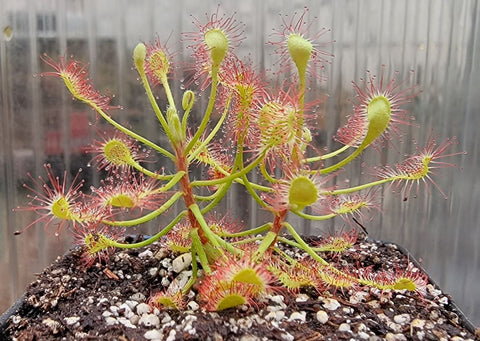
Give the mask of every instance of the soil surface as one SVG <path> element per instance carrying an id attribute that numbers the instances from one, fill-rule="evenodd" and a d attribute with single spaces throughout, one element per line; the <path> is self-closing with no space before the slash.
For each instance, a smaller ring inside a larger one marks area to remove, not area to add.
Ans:
<path id="1" fill-rule="evenodd" d="M 281 290 L 266 297 L 257 305 L 237 307 L 220 312 L 206 312 L 195 302 L 196 292 L 192 291 L 185 311 L 151 309 L 146 303 L 151 294 L 166 288 L 181 277 L 187 278 L 191 271 L 188 267 L 178 273 L 173 270 L 172 261 L 180 255 L 172 253 L 160 244 L 155 244 L 145 248 L 116 252 L 103 264 L 98 263 L 86 270 L 82 270 L 80 259 L 82 251 L 77 248 L 60 258 L 40 275 L 28 288 L 18 311 L 14 312 L 0 331 L 0 336 L 7 340 L 208 340 L 216 341 L 227 340 L 251 341 L 256 340 L 372 340 L 477 340 L 474 329 L 456 308 L 450 297 L 432 283 L 427 286 L 423 297 L 416 293 L 407 291 L 385 292 L 363 286 L 355 291 L 331 289 L 320 294 L 311 287 L 294 293 Z M 324 255 L 327 260 L 339 265 L 372 266 L 375 270 L 404 269 L 409 264 L 408 256 L 401 252 L 396 245 L 366 240 L 359 242 L 342 254 Z M 293 252 L 298 258 L 306 255 Z"/>

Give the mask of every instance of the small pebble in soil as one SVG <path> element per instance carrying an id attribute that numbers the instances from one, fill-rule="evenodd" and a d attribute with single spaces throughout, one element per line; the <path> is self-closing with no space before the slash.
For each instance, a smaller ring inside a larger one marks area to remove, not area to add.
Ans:
<path id="1" fill-rule="evenodd" d="M 76 316 L 71 316 L 73 317 L 68 317 L 64 318 L 64 320 L 67 326 L 68 325 L 73 325 L 79 321 L 80 319 L 80 317 Z"/>
<path id="2" fill-rule="evenodd" d="M 277 305 L 270 305 L 266 307 L 266 310 L 270 312 L 279 311 L 283 309 L 284 309 L 284 307 Z"/>
<path id="3" fill-rule="evenodd" d="M 387 333 L 385 337 L 385 340 L 388 341 L 407 341 L 407 338 L 402 334 Z"/>
<path id="4" fill-rule="evenodd" d="M 187 315 L 184 320 L 183 322 L 184 322 L 183 330 L 191 335 L 195 335 L 196 333 L 196 331 L 194 327 L 193 328 L 193 324 L 197 319 L 197 317 L 193 315 Z"/>
<path id="5" fill-rule="evenodd" d="M 449 302 L 448 297 L 444 296 L 442 297 L 438 300 L 439 304 L 443 305 L 447 305 Z"/>
<path id="6" fill-rule="evenodd" d="M 296 302 L 299 303 L 303 302 L 307 302 L 309 298 L 309 296 L 305 294 L 299 294 L 295 299 Z"/>
<path id="7" fill-rule="evenodd" d="M 159 272 L 157 267 L 152 267 L 154 268 L 150 268 L 149 271 L 149 275 L 153 277 L 157 275 L 158 271 Z"/>
<path id="8" fill-rule="evenodd" d="M 353 304 L 357 304 L 363 302 L 365 302 L 367 297 L 369 296 L 369 293 L 364 291 L 353 292 L 349 299 L 349 302 Z"/>
<path id="9" fill-rule="evenodd" d="M 395 323 L 402 324 L 404 324 L 409 323 L 411 318 L 409 314 L 405 313 L 403 314 L 395 315 L 393 319 Z"/>
<path id="10" fill-rule="evenodd" d="M 282 340 L 287 341 L 294 341 L 295 339 L 295 337 L 289 333 L 287 332 L 288 333 L 281 334 L 281 336 Z"/>
<path id="11" fill-rule="evenodd" d="M 284 302 L 284 297 L 280 295 L 270 296 L 270 300 L 283 308 L 286 308 L 286 306 Z"/>
<path id="12" fill-rule="evenodd" d="M 126 317 L 129 318 L 134 315 L 134 311 L 133 313 L 132 310 L 126 303 L 124 303 L 119 306 L 119 311 L 121 311 L 121 314 Z"/>
<path id="13" fill-rule="evenodd" d="M 128 328 L 136 328 L 136 326 L 132 324 L 129 318 L 122 317 L 118 317 L 117 320 L 118 322 Z"/>
<path id="14" fill-rule="evenodd" d="M 129 309 L 133 311 L 138 304 L 138 302 L 136 301 L 130 300 L 126 300 L 124 304 L 126 304 L 129 308 Z"/>
<path id="15" fill-rule="evenodd" d="M 138 292 L 136 293 L 131 296 L 130 297 L 131 300 L 138 302 L 145 302 L 146 297 L 145 296 L 145 295 L 140 292 Z"/>
<path id="16" fill-rule="evenodd" d="M 187 308 L 188 310 L 195 311 L 199 309 L 199 305 L 198 303 L 194 301 L 190 301 L 189 303 L 188 301 Z"/>
<path id="17" fill-rule="evenodd" d="M 272 311 L 268 313 L 265 317 L 266 320 L 273 320 L 278 321 L 282 320 L 285 316 L 285 312 L 282 310 L 278 310 L 276 311 Z"/>
<path id="18" fill-rule="evenodd" d="M 144 335 L 143 335 L 145 339 L 152 340 L 161 340 L 163 337 L 162 333 L 159 331 L 155 329 L 147 331 Z"/>
<path id="19" fill-rule="evenodd" d="M 169 334 L 165 341 L 175 341 L 176 337 L 176 330 L 174 329 L 172 329 Z"/>
<path id="20" fill-rule="evenodd" d="M 368 333 L 361 331 L 357 334 L 359 338 L 359 339 L 366 340 L 370 340 L 370 335 Z"/>
<path id="21" fill-rule="evenodd" d="M 431 284 L 427 284 L 426 289 L 427 287 L 427 292 L 433 296 L 436 297 L 440 296 L 442 293 L 442 291 L 436 288 Z"/>
<path id="22" fill-rule="evenodd" d="M 323 306 L 328 310 L 333 311 L 340 307 L 341 306 L 339 302 L 336 300 L 332 298 L 324 298 L 323 301 Z"/>
<path id="23" fill-rule="evenodd" d="M 252 335 L 243 335 L 240 339 L 240 341 L 260 341 L 261 339 L 259 337 Z"/>
<path id="24" fill-rule="evenodd" d="M 162 286 L 164 287 L 168 287 L 171 283 L 171 281 L 166 277 L 162 277 L 161 282 Z"/>
<path id="25" fill-rule="evenodd" d="M 138 257 L 141 258 L 152 258 L 153 256 L 153 254 L 151 250 L 148 249 L 138 254 Z"/>
<path id="26" fill-rule="evenodd" d="M 109 324 L 109 326 L 118 324 L 118 322 L 116 318 L 114 317 L 108 316 L 110 317 L 106 317 L 105 321 L 108 326 Z"/>
<path id="27" fill-rule="evenodd" d="M 130 322 L 131 324 L 136 326 L 138 323 L 140 319 L 140 316 L 138 315 L 134 315 L 130 317 Z"/>
<path id="28" fill-rule="evenodd" d="M 172 320 L 171 316 L 167 313 L 165 313 L 161 321 L 162 325 L 167 323 L 171 321 L 172 321 Z"/>
<path id="29" fill-rule="evenodd" d="M 158 328 L 160 324 L 160 322 L 159 317 L 153 314 L 150 314 L 146 313 L 142 315 L 141 315 L 140 319 L 138 323 L 141 325 L 148 327 L 153 327 L 151 326 Z"/>
<path id="30" fill-rule="evenodd" d="M 396 333 L 401 333 L 402 329 L 403 329 L 401 325 L 392 321 L 389 321 L 385 323 L 388 328 Z"/>
<path id="31" fill-rule="evenodd" d="M 104 311 L 102 314 L 103 317 L 108 317 L 112 316 L 112 313 L 109 311 Z"/>
<path id="32" fill-rule="evenodd" d="M 431 310 L 430 316 L 429 316 L 431 320 L 435 321 L 436 319 L 437 321 L 440 316 L 440 314 L 437 310 L 433 310 L 432 312 Z"/>
<path id="33" fill-rule="evenodd" d="M 54 335 L 58 334 L 61 330 L 61 324 L 57 321 L 47 318 L 42 321 L 44 325 L 48 327 Z"/>
<path id="34" fill-rule="evenodd" d="M 161 248 L 154 254 L 154 258 L 158 260 L 161 260 L 168 256 L 169 250 L 165 248 Z"/>
<path id="35" fill-rule="evenodd" d="M 175 273 L 179 273 L 186 269 L 191 265 L 192 261 L 192 257 L 191 253 L 184 253 L 177 257 L 172 261 L 172 266 L 173 270 Z"/>
<path id="36" fill-rule="evenodd" d="M 294 313 L 293 311 L 288 320 L 291 321 L 305 322 L 306 320 L 306 312 L 304 311 L 299 312 L 295 311 Z"/>
<path id="37" fill-rule="evenodd" d="M 109 310 L 113 313 L 111 314 L 116 317 L 117 316 L 119 316 L 118 310 L 120 309 L 116 306 L 110 306 Z"/>
<path id="38" fill-rule="evenodd" d="M 420 319 L 416 318 L 411 323 L 411 328 L 416 328 L 423 329 L 425 325 L 425 320 Z"/>
<path id="39" fill-rule="evenodd" d="M 137 314 L 141 316 L 142 315 L 151 311 L 151 309 L 149 305 L 145 303 L 141 303 L 137 305 L 136 310 Z"/>
<path id="40" fill-rule="evenodd" d="M 172 263 L 172 259 L 170 258 L 164 258 L 160 263 L 164 269 L 169 270 L 167 269 L 171 269 Z"/>
<path id="41" fill-rule="evenodd" d="M 168 288 L 168 291 L 172 292 L 176 292 L 184 287 L 192 275 L 192 271 L 191 270 L 189 271 L 183 271 L 180 273 L 173 279 Z"/>
<path id="42" fill-rule="evenodd" d="M 316 318 L 320 323 L 324 324 L 328 321 L 329 317 L 326 311 L 321 310 L 316 313 Z"/>
<path id="43" fill-rule="evenodd" d="M 373 309 L 379 309 L 380 307 L 380 302 L 377 300 L 370 300 L 372 301 L 367 301 L 369 302 L 365 303 Z"/>

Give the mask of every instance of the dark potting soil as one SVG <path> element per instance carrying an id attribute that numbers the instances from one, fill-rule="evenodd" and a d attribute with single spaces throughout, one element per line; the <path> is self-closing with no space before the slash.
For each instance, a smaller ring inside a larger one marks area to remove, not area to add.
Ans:
<path id="1" fill-rule="evenodd" d="M 207 312 L 197 303 L 195 289 L 191 294 L 185 311 L 151 309 L 146 303 L 150 295 L 191 274 L 189 267 L 177 274 L 172 267 L 172 260 L 179 256 L 164 248 L 159 243 L 137 250 L 116 251 L 105 263 L 98 263 L 84 271 L 80 263 L 82 250 L 78 248 L 59 258 L 28 287 L 19 307 L 0 328 L 0 336 L 7 340 L 210 340 L 239 340 L 243 341 L 266 340 L 478 340 L 474 329 L 452 302 L 451 297 L 443 292 L 433 283 L 429 283 L 423 296 L 408 291 L 384 292 L 366 287 L 350 290 L 330 289 L 320 294 L 312 288 L 306 288 L 298 292 L 278 291 L 252 306 L 242 306 L 218 312 Z M 410 258 L 394 244 L 363 240 L 341 254 L 322 255 L 326 259 L 342 268 L 347 264 L 359 267 L 371 266 L 376 270 L 397 270 L 406 268 Z M 298 257 L 305 257 L 301 252 L 291 252 Z"/>

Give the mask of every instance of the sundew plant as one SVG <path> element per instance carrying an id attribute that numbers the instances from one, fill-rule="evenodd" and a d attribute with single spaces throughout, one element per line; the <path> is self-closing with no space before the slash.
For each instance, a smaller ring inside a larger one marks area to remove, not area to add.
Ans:
<path id="1" fill-rule="evenodd" d="M 243 26 L 231 16 L 221 15 L 218 10 L 204 21 L 194 19 L 194 30 L 182 36 L 196 63 L 186 67 L 194 79 L 185 83 L 182 99 L 175 99 L 170 86 L 176 57 L 159 38 L 150 44 L 140 42 L 133 51 L 133 63 L 158 124 L 159 133 L 166 135 L 167 145 L 159 145 L 122 124 L 115 118 L 118 107 L 111 105 L 111 96 L 99 93 L 88 78 L 87 65 L 65 56 L 54 59 L 46 55 L 41 58 L 52 69 L 40 76 L 61 78 L 74 99 L 92 108 L 97 116 L 110 124 L 114 133 L 94 141 L 88 149 L 93 155 L 93 161 L 106 177 L 99 187 L 83 192 L 82 182 L 75 179 L 70 187 L 64 178 L 54 174 L 50 166 L 46 165 L 47 179 L 40 177 L 29 188 L 32 192 L 29 208 L 40 215 L 34 223 L 56 224 L 58 233 L 64 228 L 70 228 L 84 251 L 83 267 L 107 260 L 107 255 L 116 249 L 140 248 L 156 242 L 162 242 L 174 252 L 191 255 L 192 275 L 184 286 L 154 293 L 149 302 L 155 307 L 182 309 L 188 292 L 195 290 L 205 310 L 217 311 L 243 304 L 252 304 L 273 290 L 297 290 L 310 285 L 320 292 L 331 288 L 352 289 L 367 286 L 384 291 L 406 290 L 424 293 L 427 279 L 425 275 L 408 267 L 403 271 L 377 273 L 368 268 L 341 268 L 326 261 L 322 256 L 326 252 L 340 252 L 351 247 L 358 239 L 354 230 L 325 238 L 321 244 L 307 244 L 287 218 L 291 214 L 307 220 L 321 221 L 341 216 L 348 222 L 357 221 L 379 208 L 379 192 L 374 188 L 386 184 L 406 197 L 423 184 L 438 187 L 434 180 L 438 169 L 455 165 L 442 160 L 457 154 L 448 150 L 457 141 L 453 138 L 438 144 L 431 134 L 426 146 L 396 165 L 378 165 L 372 168 L 372 182 L 352 187 L 337 186 L 341 171 L 370 146 L 382 147 L 402 134 L 402 126 L 412 125 L 412 119 L 403 107 L 420 92 L 378 69 L 379 77 L 371 75 L 354 84 L 353 110 L 344 126 L 338 129 L 335 138 L 343 147 L 329 152 L 313 144 L 317 119 L 318 100 L 310 101 L 309 83 L 322 75 L 321 70 L 331 62 L 331 56 L 320 49 L 321 32 L 311 32 L 311 26 L 305 22 L 307 10 L 284 21 L 280 29 L 273 32 L 270 43 L 278 56 L 276 75 L 286 74 L 285 81 L 269 81 L 266 73 L 261 73 L 248 61 L 241 60 L 235 53 L 243 38 Z M 246 227 L 218 210 L 218 205 L 234 185 L 244 187 L 258 207 L 270 213 L 271 221 L 260 226 Z M 164 216 L 167 211 L 174 219 L 159 226 L 157 233 L 140 242 L 126 243 L 124 237 L 135 227 Z M 160 165 L 157 171 L 148 170 L 144 164 L 153 153 L 175 165 L 175 170 L 168 172 Z M 200 110 L 195 98 L 202 92 L 209 101 L 198 122 L 194 125 L 192 112 Z M 281 244 L 296 249 L 306 255 L 302 260 L 293 259 Z M 165 95 L 166 107 L 160 107 L 157 97 Z M 193 170 L 200 167 L 207 169 L 200 178 Z M 180 213 L 172 214 L 174 204 Z"/>

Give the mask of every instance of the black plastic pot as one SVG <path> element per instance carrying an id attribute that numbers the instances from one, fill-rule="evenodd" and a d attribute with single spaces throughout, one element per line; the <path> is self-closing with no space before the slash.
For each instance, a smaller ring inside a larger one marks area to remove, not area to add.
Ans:
<path id="1" fill-rule="evenodd" d="M 5 333 L 7 326 L 8 319 L 12 316 L 16 315 L 21 309 L 25 307 L 25 298 L 26 297 L 22 296 L 6 311 L 0 316 L 0 340 L 7 340 Z"/>

